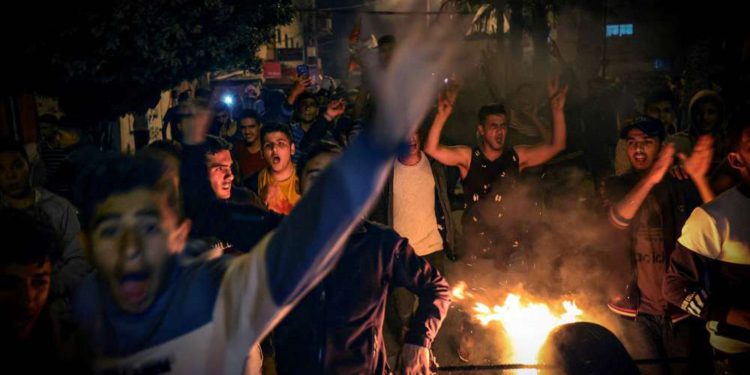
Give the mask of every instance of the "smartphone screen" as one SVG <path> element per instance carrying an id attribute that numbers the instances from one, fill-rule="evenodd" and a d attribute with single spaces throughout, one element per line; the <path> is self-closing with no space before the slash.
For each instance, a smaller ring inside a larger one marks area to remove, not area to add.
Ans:
<path id="1" fill-rule="evenodd" d="M 309 67 L 305 64 L 301 64 L 297 66 L 296 69 L 298 76 L 309 76 Z"/>

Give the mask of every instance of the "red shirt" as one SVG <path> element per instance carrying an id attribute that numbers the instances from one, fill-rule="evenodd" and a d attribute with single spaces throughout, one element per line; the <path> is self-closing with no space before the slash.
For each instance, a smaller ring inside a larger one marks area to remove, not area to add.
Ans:
<path id="1" fill-rule="evenodd" d="M 234 158 L 239 165 L 242 181 L 267 166 L 267 164 L 263 158 L 261 152 L 254 153 L 250 153 L 247 149 L 243 141 L 238 141 L 234 143 L 233 148 Z"/>

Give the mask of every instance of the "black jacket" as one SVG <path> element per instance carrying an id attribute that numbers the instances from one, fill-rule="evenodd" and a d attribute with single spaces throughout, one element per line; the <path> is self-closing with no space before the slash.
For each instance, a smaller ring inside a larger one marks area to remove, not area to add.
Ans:
<path id="1" fill-rule="evenodd" d="M 253 193 L 241 188 L 232 187 L 232 198 L 225 200 L 220 200 L 216 198 L 210 186 L 205 160 L 207 150 L 204 145 L 196 146 L 187 146 L 183 146 L 183 158 L 181 166 L 181 189 L 184 199 L 186 216 L 192 220 L 191 238 L 209 239 L 230 245 L 239 252 L 247 252 L 264 236 L 277 226 L 282 217 L 266 210 L 261 204 L 259 199 Z"/>
<path id="2" fill-rule="evenodd" d="M 429 348 L 438 331 L 450 305 L 448 284 L 438 271 L 413 252 L 407 241 L 392 230 L 374 223 L 365 222 L 351 235 L 340 261 L 330 275 L 300 303 L 279 326 L 275 332 L 275 345 L 278 374 L 386 374 L 388 370 L 382 332 L 387 297 L 390 289 L 396 287 L 404 287 L 419 297 L 419 304 L 405 338 L 404 342 Z"/>

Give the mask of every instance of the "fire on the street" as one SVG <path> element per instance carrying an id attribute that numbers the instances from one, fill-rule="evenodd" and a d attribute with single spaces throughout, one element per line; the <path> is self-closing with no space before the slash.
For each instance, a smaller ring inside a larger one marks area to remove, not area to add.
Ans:
<path id="1" fill-rule="evenodd" d="M 475 302 L 473 308 L 473 317 L 485 327 L 494 322 L 500 322 L 505 333 L 511 353 L 508 359 L 511 363 L 528 364 L 535 364 L 540 349 L 550 332 L 557 326 L 578 321 L 583 313 L 576 305 L 574 301 L 566 300 L 561 302 L 559 307 L 549 305 L 545 303 L 535 303 L 529 301 L 517 294 L 512 293 L 507 295 L 503 304 L 491 307 L 481 302 Z M 475 297 L 467 291 L 465 283 L 459 282 L 452 292 L 453 297 L 458 300 Z"/>

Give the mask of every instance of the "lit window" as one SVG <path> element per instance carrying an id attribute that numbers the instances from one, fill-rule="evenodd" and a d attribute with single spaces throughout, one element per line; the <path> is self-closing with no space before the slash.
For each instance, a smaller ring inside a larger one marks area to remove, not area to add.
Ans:
<path id="1" fill-rule="evenodd" d="M 606 26 L 606 36 L 611 37 L 628 36 L 633 35 L 633 24 L 614 24 Z"/>
<path id="2" fill-rule="evenodd" d="M 606 30 L 606 36 L 609 37 L 615 36 L 619 35 L 619 25 L 607 25 Z"/>

